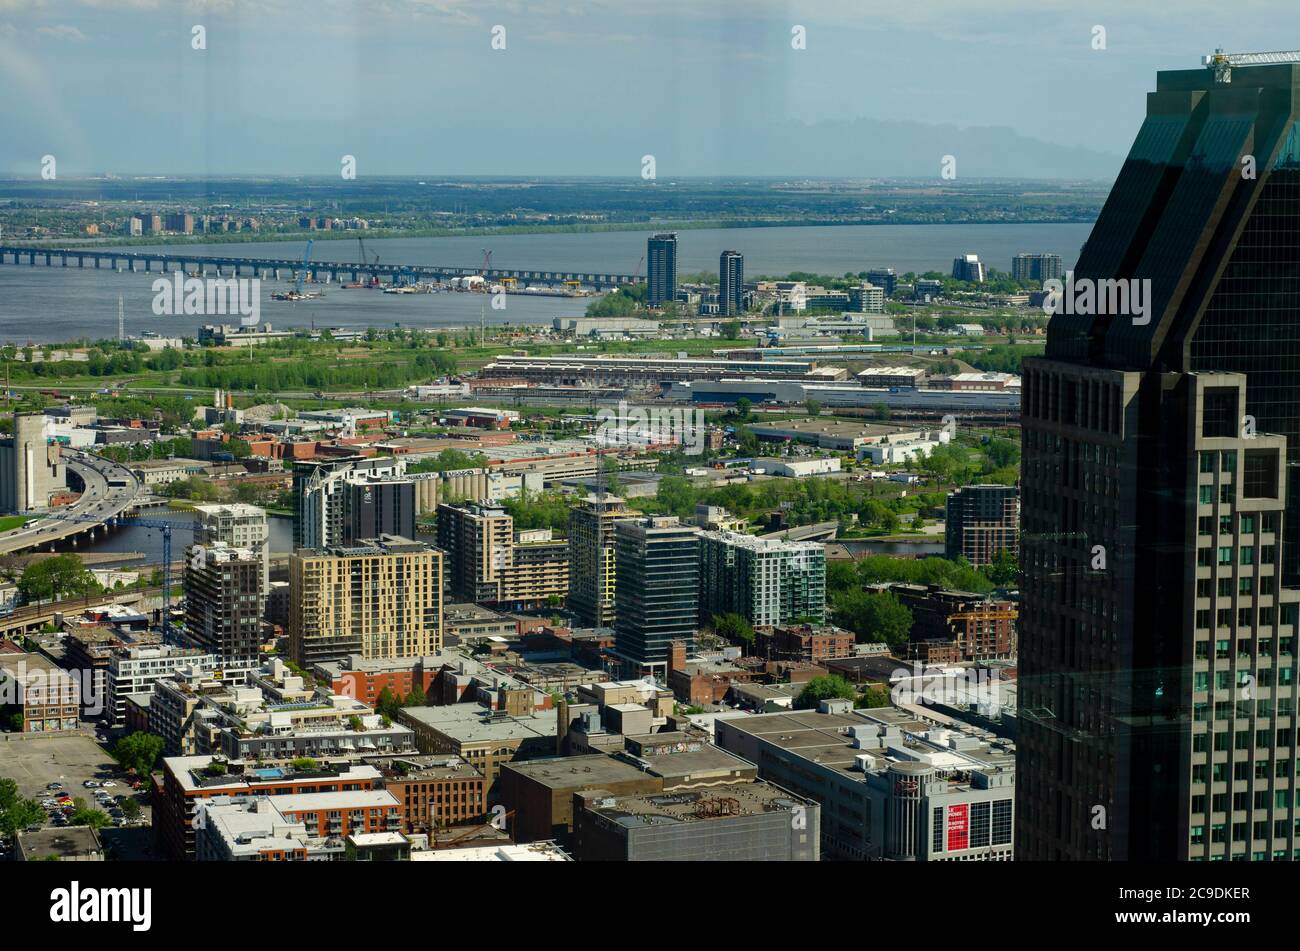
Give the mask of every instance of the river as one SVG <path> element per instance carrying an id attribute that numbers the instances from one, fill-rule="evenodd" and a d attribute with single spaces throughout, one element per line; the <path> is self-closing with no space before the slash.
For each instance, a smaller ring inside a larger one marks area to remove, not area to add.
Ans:
<path id="1" fill-rule="evenodd" d="M 835 275 L 892 265 L 898 272 L 949 271 L 954 257 L 967 252 L 977 252 L 985 263 L 1005 272 L 1016 252 L 1056 252 L 1070 268 L 1091 229 L 1091 224 L 991 224 L 792 227 L 685 230 L 679 233 L 678 275 L 701 271 L 717 273 L 719 252 L 732 248 L 744 254 L 746 277 L 803 271 Z M 200 325 L 222 320 L 195 316 L 156 317 L 152 312 L 152 283 L 159 275 L 77 267 L 0 265 L 0 341 L 18 345 L 116 337 L 119 295 L 127 334 L 193 335 Z M 330 327 L 363 328 L 478 326 L 481 317 L 491 324 L 549 324 L 554 317 L 581 315 L 587 301 L 552 297 L 507 296 L 505 310 L 493 310 L 483 295 L 455 293 L 389 295 L 326 284 L 324 298 L 294 302 L 270 301 L 270 293 L 289 286 L 285 272 L 282 281 L 262 284 L 261 320 L 277 327 Z M 646 231 L 379 239 L 367 242 L 367 250 L 385 263 L 432 264 L 477 267 L 482 263 L 482 247 L 491 247 L 493 267 L 633 273 L 646 251 Z M 298 258 L 306 247 L 304 241 L 206 245 L 169 245 L 164 250 L 256 257 Z M 349 263 L 360 259 L 355 240 L 316 241 L 314 260 Z"/>

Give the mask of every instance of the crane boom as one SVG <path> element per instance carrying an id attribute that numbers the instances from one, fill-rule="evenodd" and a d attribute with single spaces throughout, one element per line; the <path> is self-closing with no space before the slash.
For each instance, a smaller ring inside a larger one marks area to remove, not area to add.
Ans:
<path id="1" fill-rule="evenodd" d="M 303 291 L 303 286 L 307 268 L 311 253 L 314 241 L 309 239 L 304 255 L 302 266 L 299 272 L 295 290 L 297 294 L 301 295 Z"/>
<path id="2" fill-rule="evenodd" d="M 79 523 L 101 523 L 106 527 L 133 525 L 161 530 L 163 545 L 163 571 L 164 575 L 163 590 L 163 642 L 169 644 L 174 643 L 170 616 L 172 576 L 171 551 L 173 523 L 169 521 L 121 515 L 105 518 L 89 515 L 77 515 L 40 511 L 31 511 L 22 514 L 32 518 L 49 519 Z"/>
<path id="3" fill-rule="evenodd" d="M 1212 53 L 1202 57 L 1202 64 L 1214 71 L 1215 81 L 1219 83 L 1231 83 L 1231 67 L 1238 66 L 1269 65 L 1291 63 L 1300 63 L 1300 51 L 1283 51 L 1248 53 L 1225 54 L 1221 48 Z"/>

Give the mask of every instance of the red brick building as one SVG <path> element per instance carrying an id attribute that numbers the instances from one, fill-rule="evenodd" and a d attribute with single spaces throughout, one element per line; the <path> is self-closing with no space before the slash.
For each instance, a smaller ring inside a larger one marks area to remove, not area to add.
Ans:
<path id="1" fill-rule="evenodd" d="M 482 773 L 459 757 L 447 755 L 411 755 L 386 757 L 367 757 L 363 762 L 380 770 L 384 779 L 384 788 L 398 801 L 403 833 L 431 833 L 437 829 L 451 826 L 482 823 L 487 813 L 485 780 Z"/>
<path id="2" fill-rule="evenodd" d="M 406 658 L 361 665 L 356 669 L 342 669 L 331 673 L 331 689 L 334 694 L 354 698 L 373 708 L 385 687 L 396 697 L 403 698 L 409 695 L 417 684 L 426 695 L 431 693 L 442 667 L 425 667 L 422 658 Z"/>
<path id="3" fill-rule="evenodd" d="M 792 661 L 818 665 L 826 660 L 853 656 L 855 638 L 853 633 L 831 625 L 816 625 L 806 624 L 762 629 L 757 632 L 760 651 L 769 661 Z"/>

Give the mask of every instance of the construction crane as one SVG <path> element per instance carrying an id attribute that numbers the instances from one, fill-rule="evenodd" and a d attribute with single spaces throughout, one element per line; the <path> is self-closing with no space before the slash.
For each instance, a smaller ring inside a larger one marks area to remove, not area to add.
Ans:
<path id="1" fill-rule="evenodd" d="M 1214 72 L 1215 83 L 1227 84 L 1231 82 L 1231 69 L 1235 66 L 1269 65 L 1291 63 L 1300 63 L 1300 51 L 1286 51 L 1234 54 L 1226 54 L 1219 47 L 1215 52 L 1202 57 L 1202 63 Z"/>
<path id="2" fill-rule="evenodd" d="M 303 287 L 309 260 L 313 247 L 314 241 L 309 238 L 305 251 L 301 269 L 298 275 L 295 290 L 295 294 L 302 295 L 303 291 Z"/>
<path id="3" fill-rule="evenodd" d="M 374 257 L 373 262 L 369 261 L 367 252 L 364 245 L 364 239 L 360 236 L 358 236 L 359 247 L 362 269 L 369 269 L 369 280 L 366 282 L 368 286 L 373 287 L 379 285 L 379 280 L 375 268 L 377 268 L 380 259 L 378 253 Z"/>
<path id="4" fill-rule="evenodd" d="M 158 529 L 162 531 L 164 572 L 163 591 L 163 642 L 169 644 L 173 643 L 170 611 L 171 607 L 172 567 L 171 550 L 173 523 L 169 521 L 121 515 L 105 518 L 89 515 L 76 515 L 39 511 L 20 513 L 27 517 L 43 520 L 50 519 L 78 523 L 101 523 L 108 527 L 134 525 L 152 529 Z"/>
<path id="5" fill-rule="evenodd" d="M 481 249 L 484 256 L 482 268 L 483 287 L 482 289 L 485 295 L 488 291 L 488 282 L 487 275 L 490 267 L 492 251 L 489 249 Z M 485 304 L 481 301 L 480 310 L 480 346 L 484 346 L 486 339 L 486 327 Z"/>
<path id="6" fill-rule="evenodd" d="M 645 260 L 645 255 L 642 255 L 637 264 L 633 274 L 632 284 L 636 284 L 638 280 L 642 266 Z"/>

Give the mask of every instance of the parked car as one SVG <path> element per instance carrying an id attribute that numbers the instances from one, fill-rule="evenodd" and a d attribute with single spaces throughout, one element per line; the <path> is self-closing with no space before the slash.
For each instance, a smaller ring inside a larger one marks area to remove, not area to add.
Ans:
<path id="1" fill-rule="evenodd" d="M 110 780 L 105 780 L 101 785 L 105 788 L 112 788 L 117 785 L 114 781 Z"/>

